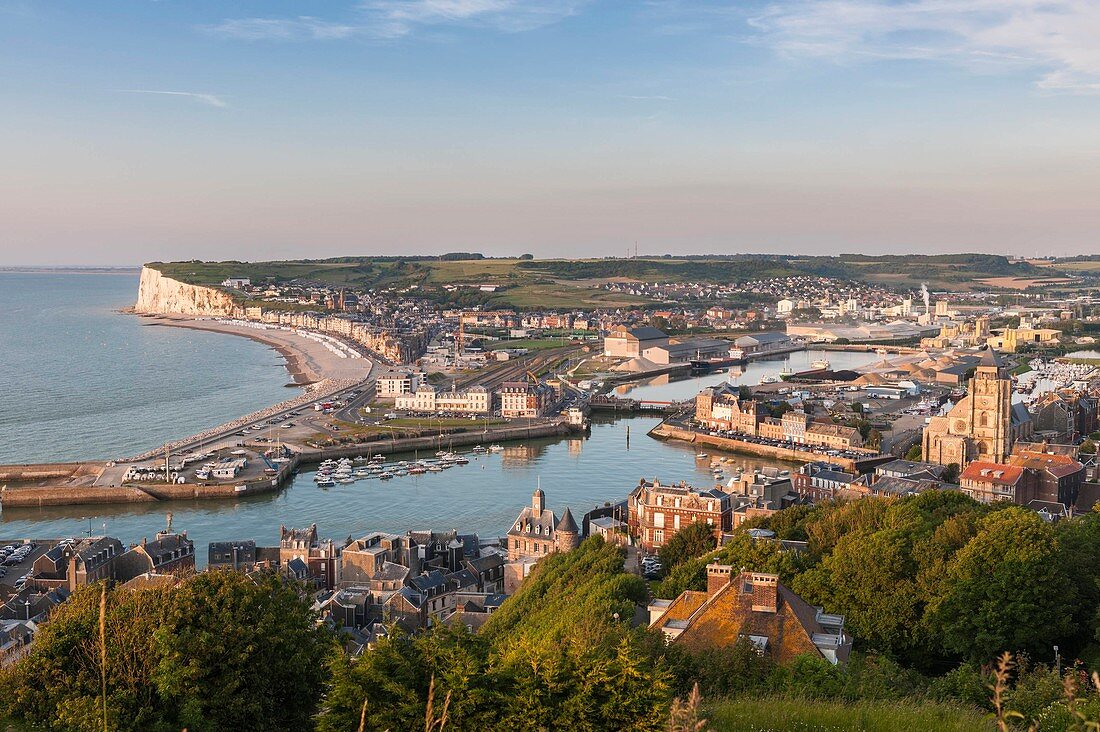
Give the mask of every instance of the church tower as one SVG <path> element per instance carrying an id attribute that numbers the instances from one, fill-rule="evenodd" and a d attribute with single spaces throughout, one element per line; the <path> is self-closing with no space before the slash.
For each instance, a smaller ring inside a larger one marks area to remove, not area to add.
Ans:
<path id="1" fill-rule="evenodd" d="M 987 348 L 969 385 L 971 434 L 974 459 L 1000 463 L 1005 461 L 1012 448 L 1011 401 L 1011 381 L 993 348 Z"/>

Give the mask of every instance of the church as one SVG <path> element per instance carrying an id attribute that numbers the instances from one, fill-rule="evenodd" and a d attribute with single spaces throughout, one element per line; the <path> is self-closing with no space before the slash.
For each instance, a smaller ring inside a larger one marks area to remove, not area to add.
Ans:
<path id="1" fill-rule="evenodd" d="M 962 399 L 944 416 L 932 418 L 924 430 L 922 448 L 924 461 L 945 465 L 955 464 L 962 468 L 974 460 L 1003 464 L 1011 453 L 1015 441 L 1030 438 L 1033 428 L 1029 412 L 1023 404 L 1012 404 L 1012 381 L 995 351 L 987 347 L 973 377 L 969 380 L 968 396 Z"/>

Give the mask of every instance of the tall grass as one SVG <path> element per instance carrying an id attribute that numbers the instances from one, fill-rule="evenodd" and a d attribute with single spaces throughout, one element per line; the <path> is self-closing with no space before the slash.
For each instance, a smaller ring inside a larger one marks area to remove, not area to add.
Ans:
<path id="1" fill-rule="evenodd" d="M 966 707 L 932 702 L 900 701 L 863 701 L 852 704 L 839 702 L 777 696 L 759 699 L 738 699 L 710 704 L 707 713 L 708 729 L 714 732 L 775 732 L 791 730 L 806 732 L 839 732 L 843 731 L 892 732 L 903 730 L 926 732 L 984 732 L 995 730 L 995 722 L 980 711 Z"/>

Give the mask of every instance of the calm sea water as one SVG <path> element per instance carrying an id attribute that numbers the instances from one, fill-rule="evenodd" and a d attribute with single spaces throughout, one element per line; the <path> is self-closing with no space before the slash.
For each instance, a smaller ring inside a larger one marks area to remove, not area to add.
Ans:
<path id="1" fill-rule="evenodd" d="M 283 386 L 290 380 L 282 361 L 274 350 L 248 339 L 198 331 L 142 325 L 143 319 L 116 311 L 135 302 L 138 284 L 138 272 L 124 274 L 0 273 L 0 463 L 34 462 L 113 458 L 134 454 L 293 396 L 296 392 Z"/>
<path id="2" fill-rule="evenodd" d="M 0 274 L 0 338 L 4 380 L 0 385 L 0 462 L 108 457 L 135 452 L 221 422 L 288 396 L 286 372 L 274 351 L 246 339 L 196 331 L 142 326 L 140 319 L 113 312 L 134 300 L 137 276 Z M 209 541 L 250 538 L 268 546 L 278 541 L 279 525 L 304 526 L 316 522 L 323 536 L 340 539 L 376 530 L 457 529 L 495 538 L 503 534 L 539 484 L 547 494 L 547 505 L 559 512 L 568 504 L 579 517 L 594 506 L 624 498 L 642 477 L 711 485 L 709 460 L 698 460 L 691 445 L 658 442 L 645 435 L 659 420 L 642 417 L 596 422 L 589 437 L 535 440 L 506 445 L 504 453 L 473 458 L 469 465 L 437 473 L 319 489 L 305 471 L 280 493 L 232 500 L 5 510 L 0 514 L 0 538 L 79 536 L 86 532 L 113 535 L 128 543 L 154 534 L 171 510 L 175 526 L 196 540 L 202 565 Z M 724 373 L 638 387 L 633 394 L 656 399 L 683 398 L 727 377 Z M 758 382 L 760 373 L 781 368 L 782 361 L 753 365 L 743 379 Z M 749 469 L 780 463 L 730 456 L 738 464 Z M 793 354 L 790 362 L 796 369 L 818 355 Z M 835 366 L 848 365 L 848 354 L 829 354 Z"/>

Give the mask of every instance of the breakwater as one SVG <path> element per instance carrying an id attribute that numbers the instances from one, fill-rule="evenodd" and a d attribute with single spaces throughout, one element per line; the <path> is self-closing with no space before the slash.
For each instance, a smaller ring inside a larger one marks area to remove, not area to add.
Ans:
<path id="1" fill-rule="evenodd" d="M 856 474 L 869 472 L 877 465 L 897 459 L 892 455 L 884 455 L 868 451 L 866 458 L 855 459 L 844 457 L 836 457 L 806 449 L 786 448 L 715 436 L 677 427 L 663 422 L 649 432 L 649 436 L 664 440 L 677 440 L 699 445 L 704 445 L 731 452 L 802 464 L 815 461 L 825 461 L 840 465 L 847 471 Z"/>

